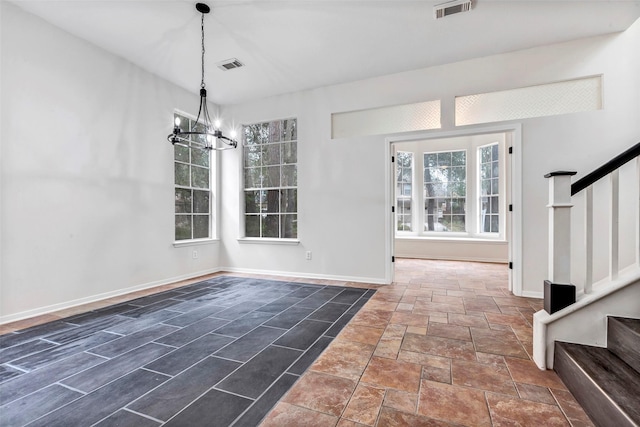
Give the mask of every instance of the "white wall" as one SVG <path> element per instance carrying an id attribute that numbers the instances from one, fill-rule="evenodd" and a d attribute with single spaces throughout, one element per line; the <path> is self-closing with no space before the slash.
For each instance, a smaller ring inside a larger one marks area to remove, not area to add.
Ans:
<path id="1" fill-rule="evenodd" d="M 547 274 L 547 183 L 543 175 L 554 170 L 573 169 L 578 171 L 578 178 L 638 141 L 640 134 L 640 79 L 640 22 L 636 23 L 624 33 L 586 39 L 424 69 L 270 98 L 224 108 L 223 115 L 237 124 L 297 116 L 299 125 L 299 235 L 301 243 L 297 246 L 257 245 L 240 244 L 235 240 L 238 236 L 241 154 L 240 149 L 224 160 L 223 169 L 223 240 L 222 265 L 240 269 L 287 271 L 293 274 L 339 276 L 383 282 L 385 271 L 385 185 L 385 157 L 388 153 L 388 135 L 330 140 L 330 113 L 441 99 L 443 104 L 442 131 L 455 130 L 453 118 L 453 99 L 457 96 L 558 81 L 591 75 L 604 74 L 605 109 L 597 111 L 522 120 L 522 176 L 523 260 L 513 260 L 522 264 L 523 295 L 542 296 L 542 283 Z M 313 250 L 313 259 L 305 262 L 304 253 Z"/>
<path id="2" fill-rule="evenodd" d="M 3 0 L 1 28 L 2 90 L 1 231 L 2 241 L 0 321 L 8 321 L 90 300 L 217 269 L 219 244 L 198 246 L 199 259 L 192 259 L 191 248 L 174 248 L 173 148 L 165 139 L 171 128 L 174 108 L 190 111 L 196 107 L 197 97 L 133 65 L 59 29 Z"/>

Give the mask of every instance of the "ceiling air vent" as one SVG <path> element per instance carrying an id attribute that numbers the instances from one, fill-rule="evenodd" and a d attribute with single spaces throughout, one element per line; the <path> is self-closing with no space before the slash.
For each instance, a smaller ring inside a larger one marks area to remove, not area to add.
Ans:
<path id="1" fill-rule="evenodd" d="M 234 58 L 230 58 L 232 59 L 225 60 L 220 62 L 216 64 L 219 68 L 225 71 L 237 68 L 244 66 L 241 62 Z"/>
<path id="2" fill-rule="evenodd" d="M 451 15 L 463 12 L 467 12 L 471 10 L 473 0 L 455 0 L 440 4 L 434 6 L 434 15 L 435 19 L 439 19 Z"/>

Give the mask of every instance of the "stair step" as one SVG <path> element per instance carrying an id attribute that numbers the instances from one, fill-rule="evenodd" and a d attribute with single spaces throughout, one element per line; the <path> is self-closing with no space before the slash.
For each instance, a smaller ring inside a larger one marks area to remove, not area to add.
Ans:
<path id="1" fill-rule="evenodd" d="M 640 426 L 640 374 L 606 348 L 595 347 L 561 342 L 555 342 L 554 369 L 562 380 L 578 401 L 592 420 L 599 426 Z"/>
<path id="2" fill-rule="evenodd" d="M 607 348 L 625 362 L 640 373 L 640 320 L 636 319 L 617 317 L 608 317 L 607 330 Z"/>

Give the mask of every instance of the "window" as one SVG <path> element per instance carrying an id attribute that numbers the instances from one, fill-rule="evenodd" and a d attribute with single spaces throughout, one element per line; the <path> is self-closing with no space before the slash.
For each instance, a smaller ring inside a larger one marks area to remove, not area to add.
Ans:
<path id="1" fill-rule="evenodd" d="M 396 235 L 403 238 L 426 237 L 445 239 L 500 239 L 505 237 L 506 186 L 504 156 L 507 135 L 503 133 L 497 133 L 394 143 L 396 159 L 395 166 L 395 189 Z"/>
<path id="2" fill-rule="evenodd" d="M 424 231 L 451 232 L 465 232 L 466 170 L 466 150 L 424 153 L 424 194 L 425 222 Z"/>
<path id="3" fill-rule="evenodd" d="M 292 239 L 297 238 L 297 119 L 287 119 L 246 125 L 242 127 L 244 164 L 244 198 L 245 238 L 271 238 Z"/>
<path id="4" fill-rule="evenodd" d="M 397 152 L 397 159 L 396 199 L 397 211 L 397 231 L 412 231 L 412 215 L 411 211 L 412 195 L 413 167 L 413 153 L 407 152 Z"/>
<path id="5" fill-rule="evenodd" d="M 210 151 L 201 148 L 199 141 L 194 139 L 189 147 L 174 145 L 175 208 L 175 241 L 207 238 L 211 237 L 212 212 L 211 205 L 211 173 L 210 168 L 211 160 Z M 198 125 L 194 120 L 176 113 L 175 117 L 180 119 L 180 125 L 185 131 L 196 129 Z"/>
<path id="6" fill-rule="evenodd" d="M 498 233 L 500 220 L 499 215 L 499 196 L 500 192 L 499 179 L 499 145 L 497 143 L 478 148 L 480 165 L 479 169 L 480 207 L 480 232 L 491 233 Z"/>

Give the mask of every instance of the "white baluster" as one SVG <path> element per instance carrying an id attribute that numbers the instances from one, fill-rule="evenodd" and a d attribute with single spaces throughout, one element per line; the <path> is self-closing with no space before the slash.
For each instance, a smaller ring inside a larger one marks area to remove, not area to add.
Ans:
<path id="1" fill-rule="evenodd" d="M 609 270 L 610 280 L 614 280 L 617 279 L 619 270 L 619 171 L 615 170 L 610 175 L 610 234 L 609 238 L 610 246 L 610 266 Z"/>
<path id="2" fill-rule="evenodd" d="M 584 292 L 586 295 L 592 291 L 593 277 L 593 186 L 590 186 L 585 189 L 585 242 L 586 250 L 585 265 L 586 271 L 585 275 Z"/>

